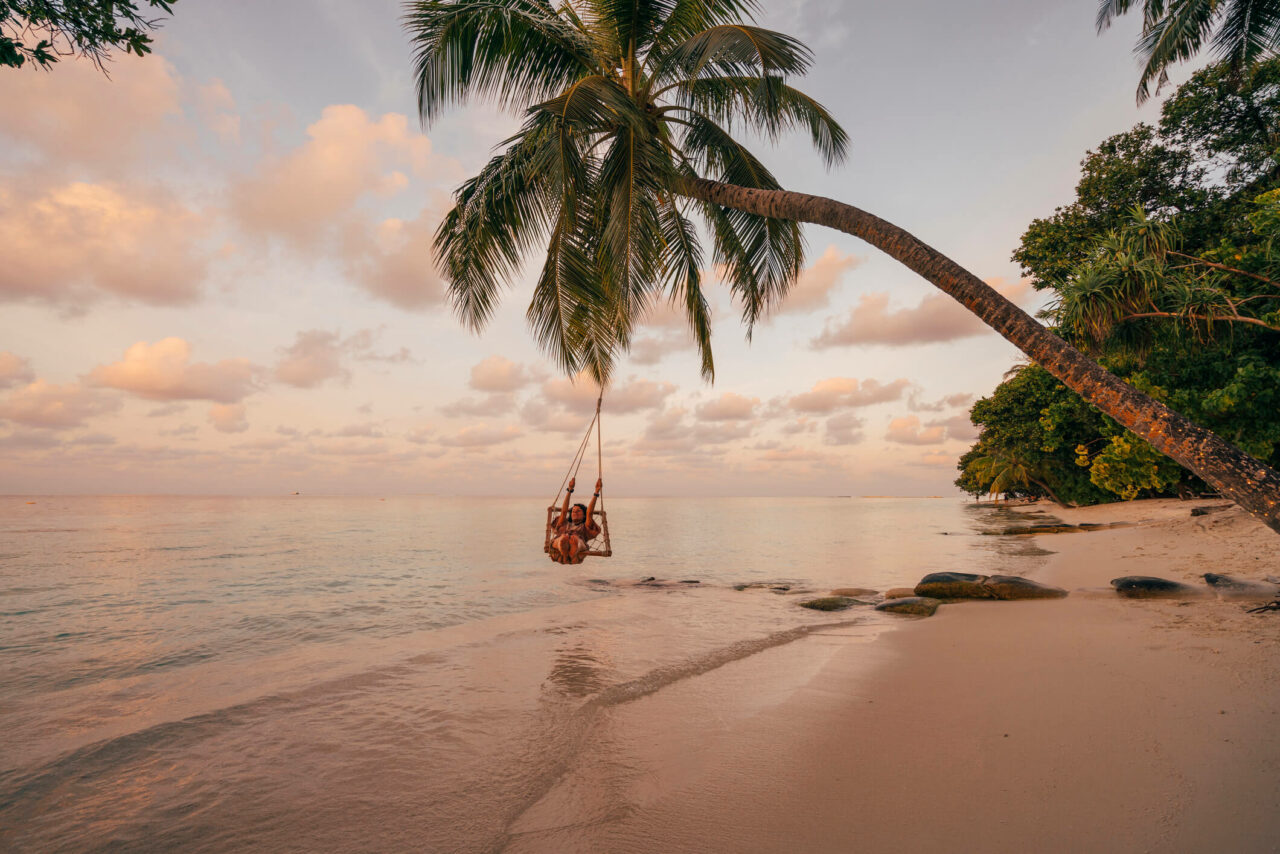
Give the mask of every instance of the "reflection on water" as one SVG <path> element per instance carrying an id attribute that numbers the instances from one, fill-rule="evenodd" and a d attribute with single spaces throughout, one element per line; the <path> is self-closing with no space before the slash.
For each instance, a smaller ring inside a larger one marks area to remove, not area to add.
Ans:
<path id="1" fill-rule="evenodd" d="M 7 737 L 0 758 L 0 850 L 494 850 L 515 818 L 548 789 L 609 707 L 833 624 L 876 624 L 872 614 L 814 614 L 794 605 L 804 593 L 842 586 L 899 587 L 937 570 L 1009 571 L 1036 551 L 1029 539 L 980 535 L 1008 524 L 1000 512 L 954 500 L 854 499 L 613 499 L 609 505 L 614 557 L 573 568 L 553 564 L 540 552 L 544 513 L 538 500 L 403 498 L 36 498 L 0 501 L 0 719 Z M 784 594 L 732 585 L 764 581 L 787 584 Z M 636 585 L 647 576 L 698 585 Z M 479 532 L 460 543 L 456 531 Z"/>

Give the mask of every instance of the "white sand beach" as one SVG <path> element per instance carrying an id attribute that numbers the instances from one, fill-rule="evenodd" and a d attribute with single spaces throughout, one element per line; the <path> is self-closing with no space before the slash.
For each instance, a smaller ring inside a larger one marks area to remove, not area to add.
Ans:
<path id="1" fill-rule="evenodd" d="M 1036 537 L 1038 545 L 1055 553 L 1032 577 L 1073 591 L 1069 598 L 1050 601 L 952 603 L 866 643 L 857 627 L 812 635 L 614 708 L 568 773 L 511 827 L 510 851 L 888 852 L 893 851 L 1280 851 L 1280 612 L 1246 613 L 1251 604 L 1210 595 L 1188 600 L 1131 600 L 1116 596 L 1107 583 L 1120 575 L 1150 575 L 1201 585 L 1200 574 L 1213 571 L 1251 579 L 1280 574 L 1276 536 L 1235 507 L 1193 518 L 1191 507 L 1214 503 L 1164 500 L 1068 510 L 1038 506 L 1068 523 L 1134 522 L 1132 527 Z"/>

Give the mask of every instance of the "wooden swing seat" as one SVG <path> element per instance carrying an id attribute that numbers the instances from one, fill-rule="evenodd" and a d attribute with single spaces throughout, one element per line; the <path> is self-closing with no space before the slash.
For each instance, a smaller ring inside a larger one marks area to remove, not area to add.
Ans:
<path id="1" fill-rule="evenodd" d="M 606 512 L 602 509 L 595 509 L 591 515 L 599 518 L 600 532 L 588 542 L 588 550 L 579 552 L 581 556 L 611 557 L 612 553 Z M 551 549 L 550 545 L 554 535 L 553 524 L 560 510 L 558 506 L 552 505 L 547 508 L 547 515 L 544 542 L 544 553 L 550 553 Z"/>

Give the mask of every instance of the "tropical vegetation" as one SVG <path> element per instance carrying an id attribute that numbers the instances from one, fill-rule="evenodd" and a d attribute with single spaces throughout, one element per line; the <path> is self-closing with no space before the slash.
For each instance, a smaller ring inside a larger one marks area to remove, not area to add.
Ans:
<path id="1" fill-rule="evenodd" d="M 1113 372 L 1265 462 L 1280 462 L 1280 177 L 1280 58 L 1257 65 L 1248 86 L 1240 87 L 1229 64 L 1200 71 L 1168 99 L 1156 127 L 1143 124 L 1107 140 L 1086 155 L 1074 202 L 1031 224 L 1013 257 L 1052 300 L 1044 315 L 1063 336 L 1095 354 Z M 1195 494 L 1211 488 L 1191 471 L 1177 465 L 1036 366 L 1023 366 L 970 411 L 981 432 L 975 446 L 960 460 L 958 486 L 978 496 L 998 485 L 983 459 L 1016 457 L 1037 468 L 1041 484 L 1013 482 L 1015 494 L 1058 496 L 1077 504 L 1146 496 Z"/>
<path id="2" fill-rule="evenodd" d="M 845 157 L 846 135 L 826 109 L 789 83 L 810 68 L 811 52 L 794 38 L 750 24 L 752 0 L 584 0 L 555 7 L 545 0 L 417 0 L 408 5 L 405 24 L 413 43 L 420 114 L 428 124 L 447 106 L 480 97 L 524 112 L 525 123 L 478 175 L 462 185 L 437 234 L 436 247 L 455 307 L 465 323 L 480 329 L 534 247 L 546 247 L 528 316 L 538 339 L 566 372 L 587 368 L 605 384 L 616 356 L 628 347 L 634 326 L 656 298 L 669 297 L 683 305 L 702 354 L 704 375 L 714 375 L 707 308 L 701 292 L 702 240 L 690 216 L 701 216 L 718 264 L 741 306 L 748 329 L 787 293 L 803 264 L 802 222 L 825 225 L 864 239 L 913 270 L 964 305 L 1054 376 L 1160 451 L 1192 469 L 1280 532 L 1280 474 L 1105 370 L 969 272 L 897 226 L 850 205 L 785 189 L 735 135 L 744 128 L 772 137 L 794 128 L 805 131 L 829 166 Z"/>
<path id="3" fill-rule="evenodd" d="M 140 55 L 152 52 L 150 32 L 158 26 L 159 19 L 148 16 L 155 11 L 170 15 L 175 0 L 35 0 L 0 0 L 0 67 L 22 67 L 28 63 L 46 70 L 65 56 L 85 56 L 101 69 L 113 48 Z"/>
<path id="4" fill-rule="evenodd" d="M 1157 90 L 1168 82 L 1168 70 L 1171 65 L 1192 58 L 1209 42 L 1214 57 L 1236 77 L 1247 76 L 1255 65 L 1275 56 L 1280 45 L 1280 3 L 1276 0 L 1125 0 L 1100 0 L 1096 26 L 1100 32 L 1108 28 L 1116 17 L 1141 6 L 1143 25 L 1135 51 L 1144 64 L 1137 94 L 1138 103 L 1144 102 L 1151 95 L 1151 83 L 1155 80 Z"/>

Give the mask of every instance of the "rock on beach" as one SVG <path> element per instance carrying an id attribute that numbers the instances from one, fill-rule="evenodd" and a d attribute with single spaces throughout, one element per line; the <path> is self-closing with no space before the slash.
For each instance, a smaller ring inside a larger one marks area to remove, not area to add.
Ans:
<path id="1" fill-rule="evenodd" d="M 1207 591 L 1179 582 L 1151 576 L 1126 576 L 1111 580 L 1111 584 L 1117 593 L 1128 598 L 1192 598 L 1205 595 Z"/>
<path id="2" fill-rule="evenodd" d="M 939 599 L 980 599 L 1003 600 L 1049 599 L 1062 598 L 1069 594 L 1066 590 L 1015 576 L 990 576 L 953 572 L 940 572 L 926 575 L 914 588 L 914 595 Z"/>
<path id="3" fill-rule="evenodd" d="M 936 598 L 917 596 L 889 599 L 876 606 L 875 610 L 883 612 L 919 616 L 932 616 L 942 602 Z"/>

